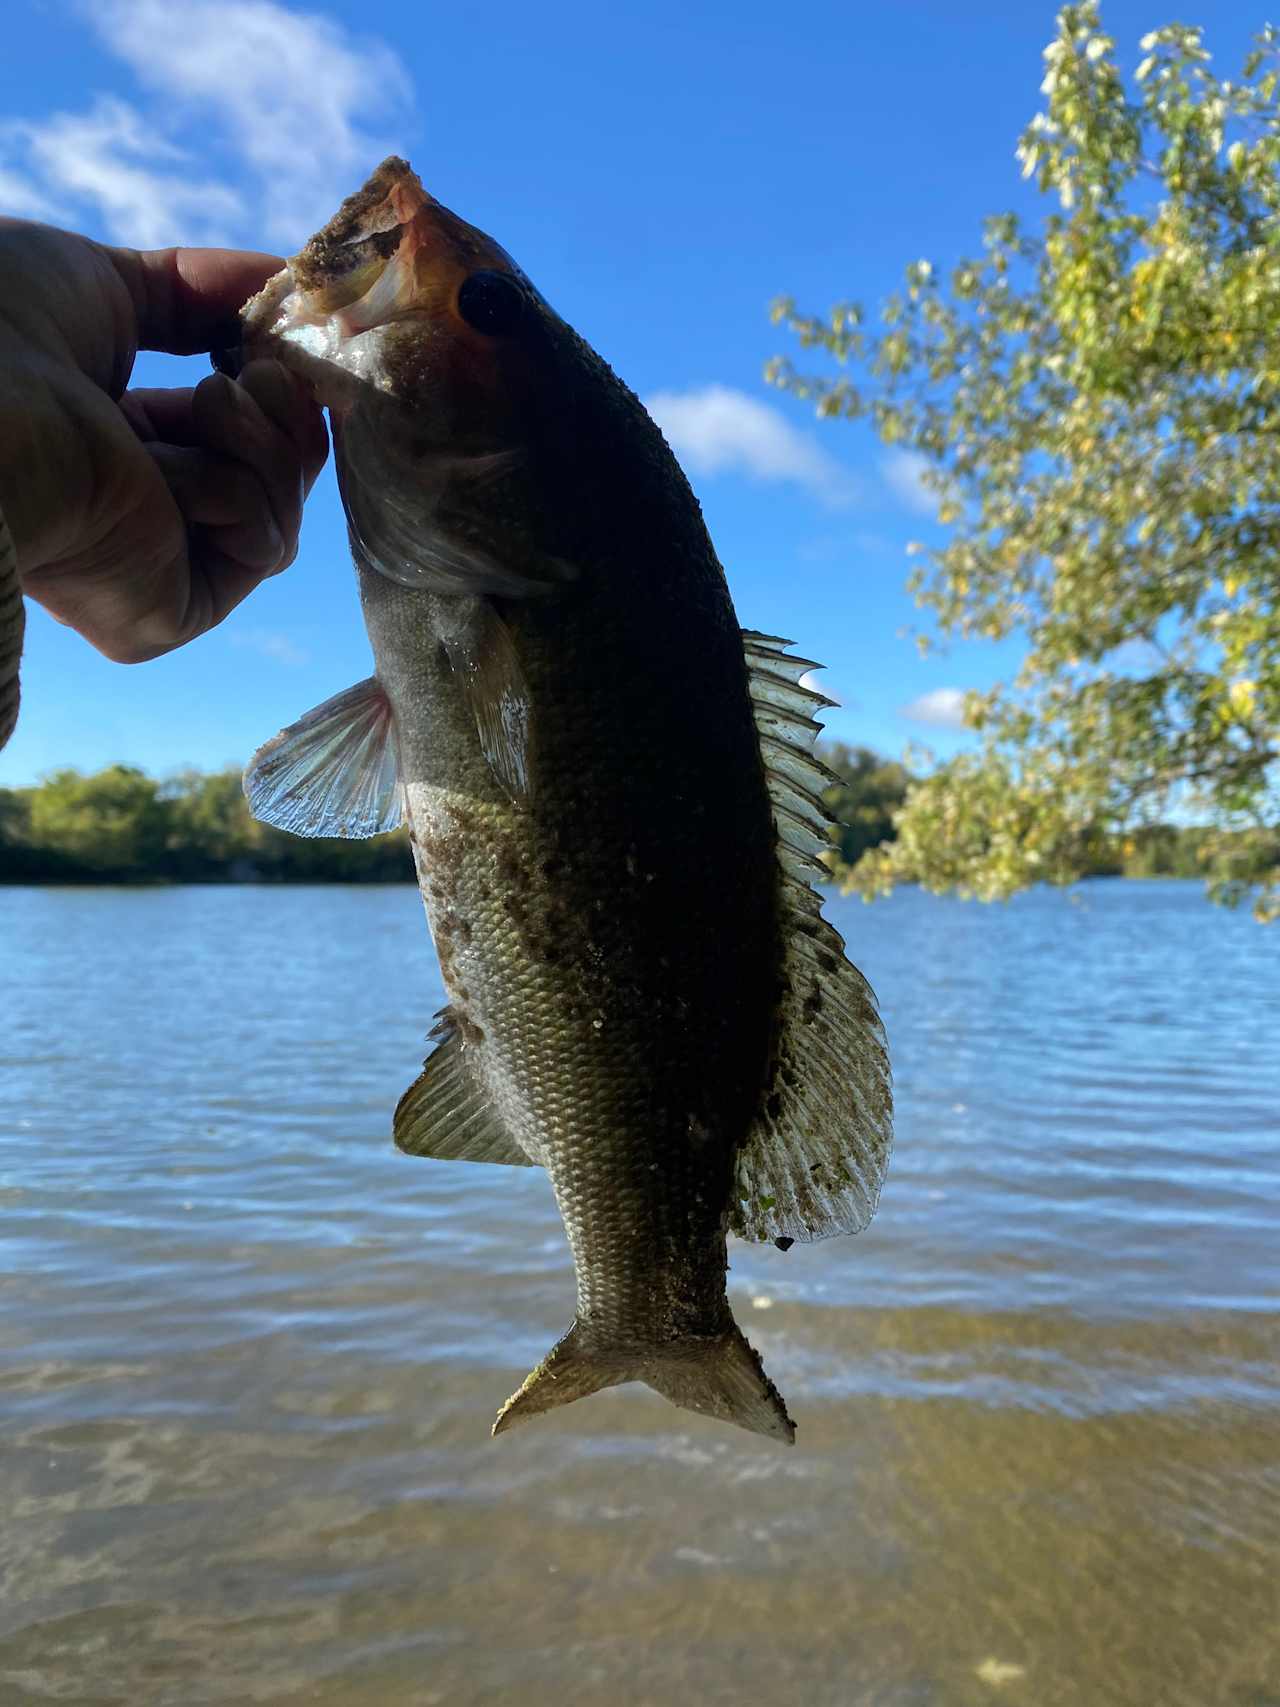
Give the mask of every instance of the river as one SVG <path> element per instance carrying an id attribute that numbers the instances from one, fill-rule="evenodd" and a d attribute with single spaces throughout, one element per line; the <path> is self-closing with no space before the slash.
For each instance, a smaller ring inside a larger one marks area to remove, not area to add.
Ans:
<path id="1" fill-rule="evenodd" d="M 0 889 L 0 1702 L 158 1707 L 260 1702 L 348 1707 L 776 1702 L 806 1707 L 1280 1707 L 1280 931 L 1208 906 L 1195 884 L 1103 881 L 987 909 L 906 891 L 875 907 L 835 900 L 828 909 L 879 993 L 895 1063 L 898 1144 L 877 1220 L 865 1235 L 788 1251 L 731 1243 L 730 1298 L 800 1427 L 794 1451 L 683 1413 L 635 1385 L 606 1392 L 492 1442 L 492 1414 L 572 1317 L 571 1263 L 543 1171 L 410 1161 L 390 1146 L 391 1109 L 415 1073 L 442 987 L 412 888 Z"/>

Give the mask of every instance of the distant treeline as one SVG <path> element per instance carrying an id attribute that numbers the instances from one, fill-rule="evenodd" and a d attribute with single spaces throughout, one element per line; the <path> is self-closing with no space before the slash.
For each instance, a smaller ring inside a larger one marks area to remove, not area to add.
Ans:
<path id="1" fill-rule="evenodd" d="M 259 823 L 250 815 L 237 769 L 205 774 L 190 770 L 160 781 L 131 766 L 114 765 L 88 775 L 69 769 L 56 771 L 32 788 L 0 791 L 0 882 L 185 883 L 216 882 L 379 882 L 412 880 L 413 868 L 405 830 L 365 840 L 299 838 Z"/>
<path id="2" fill-rule="evenodd" d="M 298 838 L 261 824 L 250 816 L 237 769 L 205 774 L 190 770 L 160 781 L 132 766 L 115 765 L 88 775 L 69 769 L 54 772 L 35 787 L 0 791 L 0 883 L 271 882 L 388 882 L 412 880 L 413 868 L 405 830 L 362 841 Z M 904 767 L 862 748 L 833 744 L 822 749 L 822 757 L 841 780 L 826 791 L 826 803 L 836 821 L 830 862 L 833 880 L 840 881 L 866 850 L 894 837 L 893 815 L 904 799 L 911 779 Z M 1093 875 L 1196 877 L 1204 873 L 1197 854 L 1204 831 L 1158 825 L 1105 848 L 1095 861 Z"/>

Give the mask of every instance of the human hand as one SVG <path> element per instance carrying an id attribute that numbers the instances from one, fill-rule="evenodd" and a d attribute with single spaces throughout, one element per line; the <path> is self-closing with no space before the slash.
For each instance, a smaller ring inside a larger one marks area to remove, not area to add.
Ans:
<path id="1" fill-rule="evenodd" d="M 136 663 L 174 649 L 219 623 L 261 580 L 286 568 L 295 555 L 303 501 L 325 460 L 328 439 L 320 411 L 302 386 L 276 361 L 251 362 L 236 380 L 212 373 L 193 389 L 127 391 L 127 383 L 139 348 L 186 354 L 206 350 L 233 323 L 240 306 L 284 263 L 265 254 L 209 249 L 128 251 L 28 222 L 0 218 L 0 508 L 13 536 L 24 591 L 115 661 Z"/>

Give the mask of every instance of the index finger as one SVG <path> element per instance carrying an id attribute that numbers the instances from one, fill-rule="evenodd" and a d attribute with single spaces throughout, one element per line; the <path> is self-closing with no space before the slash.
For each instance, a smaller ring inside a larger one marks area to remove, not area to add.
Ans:
<path id="1" fill-rule="evenodd" d="M 106 247 L 107 254 L 129 292 L 134 307 L 138 348 L 182 355 L 208 351 L 249 298 L 286 265 L 284 258 L 263 252 L 208 248 L 173 248 L 151 251 Z"/>

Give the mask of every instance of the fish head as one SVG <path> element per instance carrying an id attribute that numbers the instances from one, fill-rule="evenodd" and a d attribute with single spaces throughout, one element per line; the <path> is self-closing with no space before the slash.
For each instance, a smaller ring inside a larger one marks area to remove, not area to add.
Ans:
<path id="1" fill-rule="evenodd" d="M 274 355 L 308 381 L 331 413 L 340 485 L 353 535 L 367 564 L 405 585 L 449 592 L 508 592 L 566 578 L 529 544 L 532 482 L 527 467 L 547 398 L 556 392 L 557 338 L 569 333 L 502 246 L 434 200 L 405 161 L 390 157 L 241 313 L 243 355 Z"/>
<path id="2" fill-rule="evenodd" d="M 540 338 L 552 313 L 505 249 L 430 196 L 406 161 L 390 157 L 246 308 L 241 321 L 246 353 L 274 353 L 312 380 L 320 399 L 340 417 L 372 392 L 414 417 L 417 434 L 453 447 L 463 438 L 495 444 L 518 435 L 520 406 L 535 378 Z"/>

